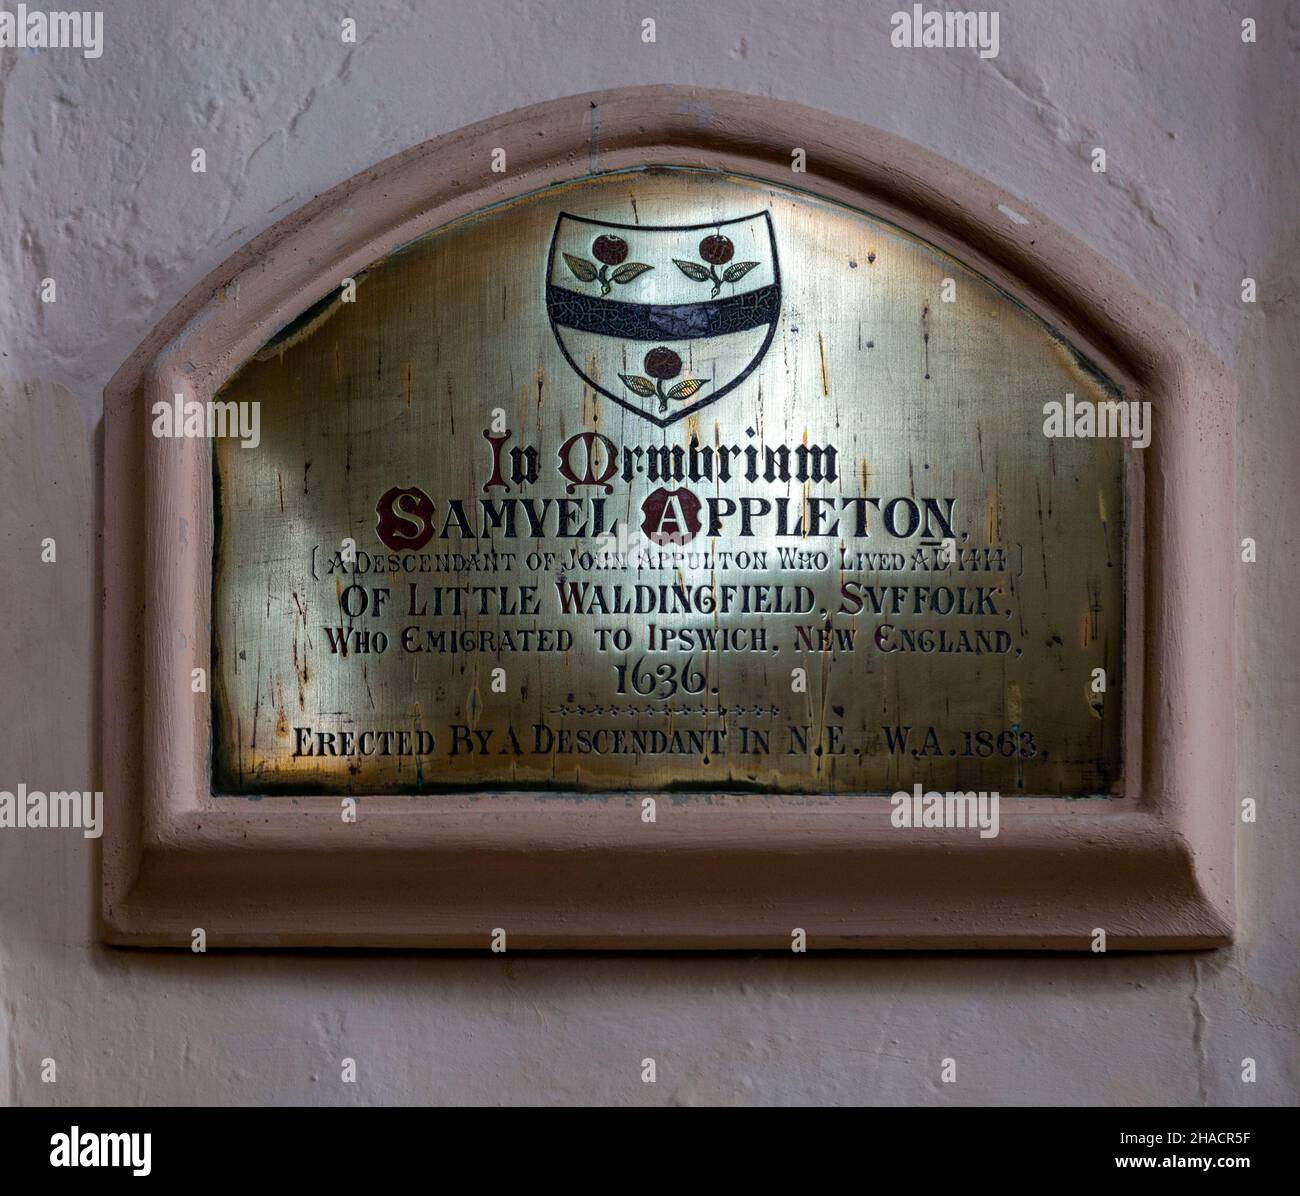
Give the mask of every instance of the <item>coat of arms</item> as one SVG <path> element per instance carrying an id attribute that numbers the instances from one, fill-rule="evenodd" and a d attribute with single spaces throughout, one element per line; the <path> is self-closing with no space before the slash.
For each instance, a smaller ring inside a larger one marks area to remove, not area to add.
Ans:
<path id="1" fill-rule="evenodd" d="M 546 294 L 548 314 L 556 337 L 569 364 L 595 391 L 664 428 L 720 398 L 744 381 L 762 359 L 773 338 L 780 309 L 780 273 L 771 216 L 765 211 L 716 223 L 682 226 L 625 225 L 562 213 L 557 221 L 548 259 Z"/>

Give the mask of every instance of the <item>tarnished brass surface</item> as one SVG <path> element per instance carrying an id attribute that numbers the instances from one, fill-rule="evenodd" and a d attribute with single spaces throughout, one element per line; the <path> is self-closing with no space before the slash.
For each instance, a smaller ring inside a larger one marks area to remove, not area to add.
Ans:
<path id="1" fill-rule="evenodd" d="M 260 404 L 260 445 L 216 441 L 213 637 L 214 788 L 220 793 L 427 792 L 443 789 L 736 790 L 848 794 L 925 787 L 1047 795 L 1121 792 L 1124 456 L 1119 439 L 1047 439 L 1043 403 L 1114 398 L 1114 392 L 1033 315 L 961 264 L 894 227 L 796 191 L 710 173 L 664 170 L 616 174 L 547 190 L 465 220 L 405 248 L 285 331 L 232 379 L 219 399 Z M 689 526 L 697 503 L 702 527 L 687 543 L 653 543 L 642 528 Z M 432 538 L 415 543 L 431 499 Z M 563 613 L 562 594 L 586 612 Z"/>

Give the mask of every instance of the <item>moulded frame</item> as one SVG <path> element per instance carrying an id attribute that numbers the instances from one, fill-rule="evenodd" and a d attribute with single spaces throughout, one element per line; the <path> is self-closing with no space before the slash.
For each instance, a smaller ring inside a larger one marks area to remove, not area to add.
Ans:
<path id="1" fill-rule="evenodd" d="M 514 948 L 790 949 L 792 930 L 803 928 L 810 948 L 1088 949 L 1099 926 L 1113 949 L 1200 949 L 1230 942 L 1233 925 L 1234 792 L 1232 678 L 1234 389 L 1223 366 L 1121 271 L 998 187 L 899 138 L 846 119 L 769 98 L 659 85 L 578 96 L 527 107 L 410 148 L 324 193 L 250 242 L 194 288 L 126 362 L 105 391 L 104 833 L 102 923 L 110 943 L 186 947 L 201 926 L 211 947 L 329 946 L 487 948 L 498 926 Z M 1156 435 L 1129 471 L 1125 686 L 1125 796 L 1113 799 L 1025 798 L 1002 802 L 1001 835 L 989 841 L 956 829 L 901 833 L 890 826 L 886 800 L 722 794 L 660 804 L 656 823 L 641 821 L 640 794 L 443 794 L 426 797 L 364 797 L 356 823 L 343 823 L 337 796 L 245 800 L 209 792 L 209 695 L 191 693 L 191 668 L 209 665 L 212 565 L 212 465 L 207 441 L 153 437 L 150 409 L 181 390 L 203 402 L 280 328 L 364 267 L 413 239 L 491 204 L 583 176 L 650 164 L 719 170 L 800 188 L 883 218 L 937 245 L 996 282 L 1096 359 L 1133 397 L 1152 402 Z M 509 174 L 491 172 L 494 147 L 507 149 Z M 791 173 L 792 148 L 805 149 L 807 173 Z"/>

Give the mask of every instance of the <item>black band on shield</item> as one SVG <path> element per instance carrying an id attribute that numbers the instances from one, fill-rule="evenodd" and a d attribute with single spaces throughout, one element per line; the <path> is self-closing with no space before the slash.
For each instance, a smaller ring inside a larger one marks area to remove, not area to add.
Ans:
<path id="1" fill-rule="evenodd" d="M 583 294 L 552 284 L 547 285 L 547 306 L 551 320 L 559 327 L 632 341 L 689 340 L 745 331 L 775 323 L 780 307 L 780 286 L 775 283 L 738 295 L 702 302 L 674 305 L 657 305 L 622 302 Z"/>

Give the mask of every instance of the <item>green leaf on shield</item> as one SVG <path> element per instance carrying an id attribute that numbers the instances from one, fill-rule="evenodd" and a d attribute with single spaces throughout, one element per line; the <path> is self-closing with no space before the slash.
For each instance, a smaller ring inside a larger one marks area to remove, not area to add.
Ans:
<path id="1" fill-rule="evenodd" d="M 692 396 L 704 385 L 710 380 L 706 379 L 693 379 L 685 379 L 668 390 L 667 397 L 676 400 L 683 400 Z"/>
<path id="2" fill-rule="evenodd" d="M 723 281 L 733 283 L 740 280 L 751 270 L 761 263 L 753 261 L 735 263 L 728 267 L 723 275 Z"/>
<path id="3" fill-rule="evenodd" d="M 612 273 L 611 277 L 614 282 L 620 284 L 627 284 L 643 273 L 654 268 L 647 264 L 632 261 L 621 266 Z"/>
<path id="4" fill-rule="evenodd" d="M 582 258 L 566 252 L 562 254 L 563 258 L 573 274 L 580 280 L 584 282 L 590 282 L 596 280 L 598 273 L 597 268 L 590 262 Z"/>
<path id="5" fill-rule="evenodd" d="M 708 281 L 711 276 L 709 270 L 697 263 L 680 259 L 673 259 L 674 262 L 685 275 L 695 281 Z"/>
<path id="6" fill-rule="evenodd" d="M 636 394 L 643 397 L 650 397 L 656 393 L 654 384 L 647 378 L 635 375 L 627 375 L 619 374 L 620 377 L 626 386 Z"/>

